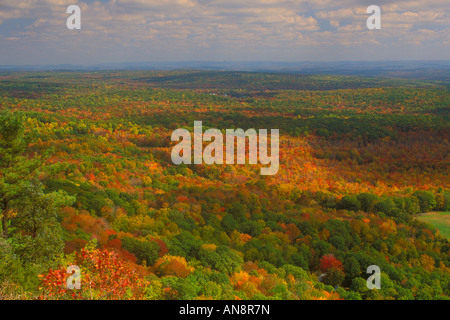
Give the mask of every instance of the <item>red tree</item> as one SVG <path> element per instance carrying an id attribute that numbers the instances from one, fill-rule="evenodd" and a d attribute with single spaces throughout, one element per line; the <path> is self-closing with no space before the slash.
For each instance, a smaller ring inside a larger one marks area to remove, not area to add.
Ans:
<path id="1" fill-rule="evenodd" d="M 131 265 L 119 257 L 117 253 L 108 250 L 88 249 L 84 248 L 79 252 L 75 253 L 74 260 L 66 266 L 62 266 L 56 270 L 50 270 L 46 275 L 40 275 L 40 280 L 41 284 L 40 289 L 43 292 L 39 299 L 106 299 L 110 300 L 121 299 L 138 299 L 141 295 L 146 283 L 142 275 Z M 70 275 L 66 272 L 68 265 L 77 265 L 81 270 L 81 289 L 74 289 L 72 290 L 67 288 L 67 280 Z"/>
<path id="2" fill-rule="evenodd" d="M 326 272 L 330 269 L 337 269 L 342 271 L 343 270 L 343 266 L 341 261 L 336 258 L 333 254 L 326 254 L 328 255 L 324 255 L 320 260 L 320 269 L 322 272 Z"/>

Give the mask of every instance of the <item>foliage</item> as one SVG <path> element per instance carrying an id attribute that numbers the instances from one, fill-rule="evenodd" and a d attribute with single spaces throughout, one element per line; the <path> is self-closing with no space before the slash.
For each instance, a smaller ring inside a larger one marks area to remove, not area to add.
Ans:
<path id="1" fill-rule="evenodd" d="M 448 163 L 449 137 L 448 84 L 442 83 L 322 75 L 197 71 L 66 72 L 0 72 L 0 296 L 10 299 L 254 299 L 445 299 L 450 296 L 450 244 L 447 238 L 418 216 L 425 212 L 450 210 Z M 258 165 L 172 165 L 170 133 L 177 128 L 192 129 L 194 120 L 202 120 L 205 128 L 280 129 L 280 169 L 276 176 L 260 177 Z M 369 265 L 378 265 L 382 271 L 382 290 L 367 290 L 366 271 Z M 67 267 L 72 264 L 80 266 L 82 273 L 82 290 L 66 289 Z"/>

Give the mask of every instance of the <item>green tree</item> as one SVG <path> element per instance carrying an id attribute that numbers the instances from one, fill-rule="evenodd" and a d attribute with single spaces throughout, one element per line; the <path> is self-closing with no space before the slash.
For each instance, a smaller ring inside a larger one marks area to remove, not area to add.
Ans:
<path id="1" fill-rule="evenodd" d="M 75 199 L 62 192 L 53 192 L 46 195 L 43 191 L 43 185 L 37 181 L 32 181 L 18 194 L 20 197 L 12 202 L 12 206 L 16 212 L 15 216 L 11 220 L 9 235 L 12 242 L 15 253 L 19 255 L 23 261 L 46 265 L 61 253 L 64 246 L 62 238 L 62 230 L 57 215 L 59 207 L 73 204 Z"/>
<path id="2" fill-rule="evenodd" d="M 338 204 L 338 208 L 341 209 L 349 210 L 353 211 L 357 211 L 361 209 L 361 205 L 357 197 L 353 195 L 347 195 L 343 197 L 342 198 Z"/>
<path id="3" fill-rule="evenodd" d="M 341 285 L 344 282 L 345 278 L 345 273 L 341 270 L 333 267 L 327 270 L 327 274 L 323 282 L 325 284 L 333 286 L 333 287 Z"/>
<path id="4" fill-rule="evenodd" d="M 433 193 L 429 191 L 421 190 L 420 190 L 413 193 L 413 196 L 417 198 L 419 201 L 420 208 L 421 212 L 428 212 L 432 210 L 436 207 L 437 204 L 436 199 Z"/>
<path id="5" fill-rule="evenodd" d="M 361 272 L 361 268 L 359 263 L 357 259 L 353 256 L 349 254 L 345 259 L 343 264 L 346 276 L 346 282 L 351 285 L 353 279 L 360 277 Z"/>
<path id="6" fill-rule="evenodd" d="M 210 266 L 215 269 L 221 272 L 228 274 L 239 271 L 243 262 L 241 255 L 237 252 L 225 246 L 219 246 L 216 250 L 212 250 L 201 248 L 199 252 L 199 258 L 202 263 L 206 266 Z"/>
<path id="7" fill-rule="evenodd" d="M 361 210 L 366 211 L 364 212 L 369 212 L 373 210 L 374 204 L 378 201 L 379 197 L 377 195 L 369 193 L 362 193 L 357 195 L 357 199 L 358 199 L 361 205 Z"/>
<path id="8" fill-rule="evenodd" d="M 36 176 L 48 153 L 41 156 L 35 156 L 30 159 L 25 152 L 31 136 L 25 136 L 24 116 L 20 114 L 7 111 L 0 114 L 0 208 L 1 226 L 2 230 L 1 234 L 4 238 L 8 238 L 8 229 L 12 218 L 11 209 L 11 203 L 19 198 L 24 188 L 31 179 Z"/>
<path id="9" fill-rule="evenodd" d="M 129 237 L 122 238 L 122 246 L 128 251 L 132 253 L 136 256 L 138 263 L 143 263 L 144 259 L 147 265 L 153 265 L 157 260 L 159 256 L 159 249 L 160 249 L 159 245 L 155 242 L 144 241 L 137 239 Z"/>

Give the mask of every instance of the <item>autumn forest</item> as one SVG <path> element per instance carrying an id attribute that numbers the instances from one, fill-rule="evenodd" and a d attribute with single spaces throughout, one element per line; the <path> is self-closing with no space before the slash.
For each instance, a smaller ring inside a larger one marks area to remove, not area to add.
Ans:
<path id="1" fill-rule="evenodd" d="M 450 212 L 450 107 L 449 83 L 441 81 L 267 72 L 179 70 L 173 71 L 0 72 L 0 298 L 5 299 L 25 299 L 252 300 L 450 300 L 450 243 L 444 230 L 419 219 L 430 212 Z M 173 164 L 171 132 L 179 128 L 193 129 L 194 121 L 203 121 L 203 129 L 279 129 L 279 171 L 274 175 L 260 175 L 261 164 Z M 381 271 L 381 288 L 373 290 L 367 287 L 367 267 L 377 265 Z M 81 288 L 67 288 L 68 266 L 78 266 L 81 271 Z"/>

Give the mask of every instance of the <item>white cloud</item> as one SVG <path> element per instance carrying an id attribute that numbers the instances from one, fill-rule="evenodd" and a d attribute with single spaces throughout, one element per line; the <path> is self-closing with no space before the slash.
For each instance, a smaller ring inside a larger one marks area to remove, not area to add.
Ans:
<path id="1" fill-rule="evenodd" d="M 65 22 L 68 16 L 65 10 L 74 0 L 2 0 L 0 4 L 0 33 L 3 39 L 14 39 L 15 43 L 22 41 L 24 46 L 28 43 L 31 52 L 34 44 L 41 42 L 54 51 L 55 56 L 70 46 L 73 57 L 82 52 L 103 60 L 106 51 L 111 58 L 130 59 L 208 59 L 223 58 L 227 59 L 255 58 L 272 55 L 274 59 L 281 57 L 288 59 L 304 59 L 315 56 L 313 51 L 309 56 L 304 55 L 312 48 L 332 58 L 334 53 L 328 51 L 331 45 L 344 50 L 356 50 L 369 45 L 388 52 L 391 44 L 399 45 L 403 43 L 421 48 L 424 43 L 431 44 L 448 45 L 448 37 L 443 30 L 448 30 L 450 16 L 450 4 L 448 0 L 411 1 L 403 0 L 379 0 L 382 11 L 382 30 L 368 31 L 366 25 L 368 1 L 346 0 L 341 1 L 323 0 L 312 1 L 280 0 L 140 0 L 78 1 L 82 14 L 82 29 L 78 31 L 67 30 Z M 31 21 L 18 29 L 1 31 L 7 20 L 25 18 Z M 15 46 L 9 46 L 9 41 L 0 50 L 4 57 L 14 58 Z"/>

